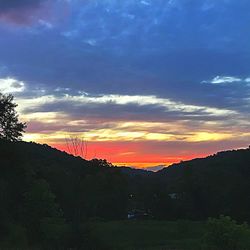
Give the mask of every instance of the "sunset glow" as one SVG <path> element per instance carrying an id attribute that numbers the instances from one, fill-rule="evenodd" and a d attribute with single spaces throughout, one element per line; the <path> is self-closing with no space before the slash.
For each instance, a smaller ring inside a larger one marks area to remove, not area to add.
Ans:
<path id="1" fill-rule="evenodd" d="M 201 1 L 192 5 L 185 1 L 133 1 L 98 0 L 94 1 L 37 1 L 40 3 L 25 2 L 23 6 L 10 6 L 0 10 L 0 92 L 14 94 L 21 120 L 29 124 L 23 140 L 45 143 L 64 151 L 69 151 L 65 142 L 69 137 L 76 137 L 86 141 L 87 155 L 79 155 L 88 159 L 102 158 L 120 166 L 124 165 L 140 168 L 159 166 L 167 166 L 173 163 L 198 157 L 203 157 L 221 150 L 246 147 L 250 144 L 250 71 L 248 67 L 250 59 L 244 55 L 250 52 L 248 24 L 250 20 L 248 13 L 242 13 L 231 22 L 232 29 L 228 30 L 225 16 L 231 16 L 231 10 L 236 7 L 236 1 Z"/>

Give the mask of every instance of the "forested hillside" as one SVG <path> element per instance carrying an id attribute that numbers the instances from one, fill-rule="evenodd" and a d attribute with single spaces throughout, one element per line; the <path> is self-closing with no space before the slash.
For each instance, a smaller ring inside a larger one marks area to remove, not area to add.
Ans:
<path id="1" fill-rule="evenodd" d="M 171 167 L 163 169 L 156 174 L 157 178 L 161 179 L 162 183 L 169 193 L 176 193 L 176 203 L 180 203 L 180 208 L 179 213 L 183 216 L 196 219 L 203 219 L 209 216 L 217 216 L 221 214 L 229 215 L 236 219 L 244 221 L 245 220 L 250 221 L 250 148 L 245 149 L 221 152 L 203 159 L 196 159 L 172 165 Z"/>
<path id="2" fill-rule="evenodd" d="M 84 236 L 86 232 L 85 223 L 88 218 L 119 219 L 126 218 L 127 187 L 126 180 L 117 168 L 111 168 L 108 162 L 101 160 L 86 161 L 80 158 L 74 157 L 45 145 L 39 145 L 34 143 L 16 142 L 8 142 L 0 140 L 0 164 L 1 168 L 0 183 L 0 240 L 1 244 L 15 243 L 16 241 L 17 246 L 28 244 L 33 246 L 50 245 L 56 247 L 57 245 L 78 247 L 86 244 Z"/>
<path id="3" fill-rule="evenodd" d="M 0 238 L 1 246 L 32 246 L 69 247 L 89 249 L 103 249 L 90 234 L 89 222 L 95 220 L 127 220 L 127 214 L 136 211 L 148 215 L 143 218 L 176 220 L 181 219 L 204 220 L 211 216 L 216 217 L 221 214 L 228 215 L 239 221 L 250 221 L 250 149 L 224 152 L 205 158 L 179 163 L 155 173 L 127 168 L 118 168 L 103 160 L 86 161 L 79 157 L 75 157 L 47 146 L 33 143 L 19 142 L 8 142 L 0 139 Z"/>

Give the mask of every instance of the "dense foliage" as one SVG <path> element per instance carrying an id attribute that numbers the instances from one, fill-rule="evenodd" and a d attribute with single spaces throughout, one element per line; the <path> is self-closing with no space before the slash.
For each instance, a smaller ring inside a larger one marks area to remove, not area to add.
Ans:
<path id="1" fill-rule="evenodd" d="M 26 128 L 26 124 L 24 123 L 19 122 L 18 117 L 18 116 L 15 109 L 17 106 L 13 101 L 14 96 L 10 95 L 4 95 L 0 93 L 0 138 L 11 141 L 15 141 L 20 139 L 21 138 L 25 128 Z"/>
<path id="2" fill-rule="evenodd" d="M 221 215 L 218 219 L 216 218 L 209 218 L 207 224 L 206 232 L 204 238 L 205 243 L 204 248 L 210 250 L 210 249 L 217 250 L 238 250 L 249 249 L 250 243 L 250 233 L 248 225 L 246 223 L 242 224 L 238 224 L 228 216 Z"/>
<path id="3" fill-rule="evenodd" d="M 175 202 L 176 208 L 174 211 L 177 217 L 181 217 L 198 220 L 203 220 L 209 217 L 217 217 L 222 214 L 227 215 L 242 222 L 250 220 L 250 148 L 246 149 L 236 150 L 221 152 L 203 159 L 196 159 L 178 164 L 176 164 L 171 167 L 158 172 L 156 175 L 162 182 L 167 193 L 176 193 L 176 197 Z"/>
<path id="4" fill-rule="evenodd" d="M 128 212 L 139 211 L 151 218 L 172 220 L 181 219 L 204 220 L 210 217 L 217 217 L 221 214 L 229 215 L 241 222 L 250 221 L 250 153 L 249 149 L 219 153 L 211 157 L 181 163 L 156 173 L 126 168 L 116 168 L 104 160 L 98 160 L 86 161 L 79 157 L 74 157 L 45 145 L 24 142 L 0 140 L 0 238 L 1 246 L 46 247 L 50 246 L 54 249 L 62 247 L 69 247 L 77 249 L 102 249 L 97 240 L 91 236 L 89 222 L 99 220 L 126 220 Z"/>
<path id="5" fill-rule="evenodd" d="M 26 245 L 37 246 L 48 245 L 54 248 L 61 246 L 81 247 L 83 245 L 87 244 L 85 234 L 88 234 L 88 229 L 85 222 L 90 218 L 101 218 L 110 220 L 115 219 L 122 219 L 126 218 L 126 207 L 127 197 L 126 188 L 127 186 L 125 177 L 115 168 L 111 168 L 109 163 L 103 160 L 98 160 L 86 161 L 78 157 L 77 158 L 53 149 L 46 145 L 40 145 L 32 143 L 16 142 L 9 142 L 4 140 L 0 140 L 0 165 L 1 169 L 0 182 L 0 241 L 2 245 L 14 244 L 25 247 Z"/>
<path id="6" fill-rule="evenodd" d="M 172 249 L 179 250 L 250 250 L 250 232 L 249 227 L 246 223 L 240 224 L 233 220 L 227 216 L 221 216 L 218 218 L 210 218 L 205 222 L 200 222 L 188 220 L 178 220 L 174 221 L 156 220 L 108 221 L 92 222 L 92 232 L 102 245 L 107 246 L 107 249 L 124 250 L 168 250 Z"/>

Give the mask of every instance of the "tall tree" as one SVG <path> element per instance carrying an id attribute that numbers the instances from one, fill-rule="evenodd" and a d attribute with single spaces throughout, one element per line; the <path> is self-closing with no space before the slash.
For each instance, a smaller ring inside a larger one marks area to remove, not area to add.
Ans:
<path id="1" fill-rule="evenodd" d="M 21 138 L 25 128 L 26 128 L 26 124 L 24 123 L 19 122 L 18 115 L 15 109 L 17 106 L 17 104 L 13 102 L 14 97 L 11 95 L 5 95 L 0 93 L 0 138 L 3 139 L 11 141 L 16 141 L 21 139 L 19 138 Z"/>

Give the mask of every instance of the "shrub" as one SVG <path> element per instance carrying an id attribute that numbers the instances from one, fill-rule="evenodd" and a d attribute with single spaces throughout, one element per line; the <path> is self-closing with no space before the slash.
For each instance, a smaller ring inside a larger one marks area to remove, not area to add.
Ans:
<path id="1" fill-rule="evenodd" d="M 206 232 L 204 238 L 204 244 L 205 242 L 204 248 L 211 250 L 238 250 L 249 249 L 249 238 L 250 234 L 248 226 L 246 223 L 242 224 L 238 224 L 228 216 L 221 215 L 218 219 L 213 218 L 209 218 L 207 222 L 206 228 Z"/>

